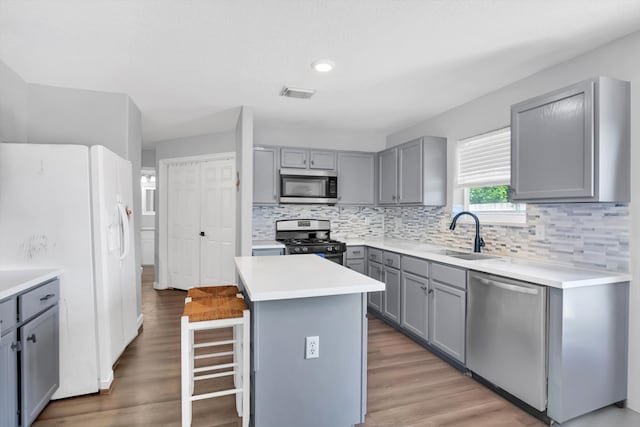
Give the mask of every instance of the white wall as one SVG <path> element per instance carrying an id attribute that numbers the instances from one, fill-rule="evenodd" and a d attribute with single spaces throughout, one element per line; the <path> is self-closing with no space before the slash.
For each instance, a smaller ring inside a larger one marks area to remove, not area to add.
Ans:
<path id="1" fill-rule="evenodd" d="M 156 166 L 156 156 L 155 149 L 143 149 L 142 152 L 142 167 L 145 168 L 155 168 Z"/>
<path id="2" fill-rule="evenodd" d="M 89 145 L 102 145 L 119 155 L 130 160 L 128 156 L 130 151 L 128 145 L 129 97 L 125 94 L 101 92 L 77 89 L 30 84 L 29 88 L 28 113 L 28 141 L 34 143 L 53 144 L 57 143 Z"/>
<path id="3" fill-rule="evenodd" d="M 254 145 L 261 145 L 296 146 L 300 147 L 319 148 L 342 150 L 367 151 L 378 151 L 385 148 L 385 135 L 381 133 L 348 131 L 344 130 L 330 130 L 319 128 L 308 127 L 278 126 L 273 126 L 257 124 L 254 128 Z"/>
<path id="4" fill-rule="evenodd" d="M 26 142 L 27 138 L 27 118 L 28 116 L 27 107 L 28 85 L 20 76 L 2 62 L 0 60 L 0 139 L 9 142 Z"/>
<path id="5" fill-rule="evenodd" d="M 453 147 L 457 140 L 509 125 L 510 121 L 510 105 L 526 99 L 576 82 L 593 76 L 602 75 L 631 81 L 631 164 L 632 199 L 631 208 L 631 259 L 636 260 L 640 255 L 640 147 L 640 115 L 637 110 L 640 106 L 640 31 L 632 34 L 573 59 L 535 74 L 529 77 L 397 133 L 387 136 L 387 146 L 392 146 L 418 136 L 427 135 L 446 136 L 449 143 L 449 170 L 453 172 Z M 640 412 L 640 263 L 631 262 L 633 279 L 630 294 L 629 378 L 628 407 Z M 449 194 L 452 194 L 453 175 L 449 175 Z"/>
<path id="6" fill-rule="evenodd" d="M 236 126 L 235 136 L 236 144 L 236 163 L 240 184 L 237 197 L 237 219 L 236 223 L 237 231 L 236 254 L 243 256 L 250 256 L 252 253 L 252 231 L 253 185 L 253 113 L 248 107 L 242 107 Z"/>

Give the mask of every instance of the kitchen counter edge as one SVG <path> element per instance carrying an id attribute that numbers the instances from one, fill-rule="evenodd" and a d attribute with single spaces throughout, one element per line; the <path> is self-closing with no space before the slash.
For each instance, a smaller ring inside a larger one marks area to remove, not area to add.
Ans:
<path id="1" fill-rule="evenodd" d="M 0 269 L 0 301 L 13 296 L 54 278 L 61 276 L 65 272 L 61 269 L 17 269 Z"/>

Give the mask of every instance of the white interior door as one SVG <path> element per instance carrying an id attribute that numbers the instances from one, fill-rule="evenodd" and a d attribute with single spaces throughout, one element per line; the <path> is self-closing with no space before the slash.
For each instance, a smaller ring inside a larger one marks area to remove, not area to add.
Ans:
<path id="1" fill-rule="evenodd" d="M 168 168 L 168 252 L 169 286 L 180 289 L 187 289 L 199 284 L 200 252 L 200 167 L 199 163 L 192 162 L 188 163 L 171 164 Z"/>
<path id="2" fill-rule="evenodd" d="M 169 287 L 184 289 L 197 286 L 235 283 L 235 272 L 233 258 L 235 254 L 236 200 L 235 176 L 235 159 L 222 159 L 197 162 L 170 164 L 168 168 L 168 247 Z"/>
<path id="3" fill-rule="evenodd" d="M 235 173 L 235 159 L 226 159 L 222 160 L 208 161 L 201 163 L 201 230 L 204 235 L 200 237 L 201 241 L 200 264 L 200 284 L 230 284 L 235 282 L 235 272 L 233 258 L 235 254 L 235 223 L 236 219 L 235 210 L 236 202 Z"/>

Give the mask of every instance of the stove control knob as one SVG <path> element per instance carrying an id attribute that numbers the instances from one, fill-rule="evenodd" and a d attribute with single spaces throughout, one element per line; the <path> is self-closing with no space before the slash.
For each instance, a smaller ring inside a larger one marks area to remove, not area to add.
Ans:
<path id="1" fill-rule="evenodd" d="M 300 247 L 296 247 L 295 249 L 294 247 L 294 252 L 300 252 Z"/>
<path id="2" fill-rule="evenodd" d="M 308 252 L 308 248 L 307 247 L 303 247 L 302 250 L 304 252 Z"/>
<path id="3" fill-rule="evenodd" d="M 334 248 L 332 246 L 328 246 L 327 249 L 327 251 L 331 252 L 331 250 L 332 252 Z"/>

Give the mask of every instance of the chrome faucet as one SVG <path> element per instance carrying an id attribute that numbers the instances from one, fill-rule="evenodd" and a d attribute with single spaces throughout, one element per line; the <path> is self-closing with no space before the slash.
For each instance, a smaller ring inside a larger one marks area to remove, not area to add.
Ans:
<path id="1" fill-rule="evenodd" d="M 461 216 L 466 214 L 470 216 L 474 219 L 476 227 L 475 237 L 474 242 L 474 252 L 481 253 L 481 248 L 485 246 L 485 243 L 482 237 L 480 237 L 480 221 L 476 215 L 468 211 L 462 211 L 457 214 L 453 217 L 452 221 L 449 227 L 450 230 L 455 230 L 457 219 Z"/>

